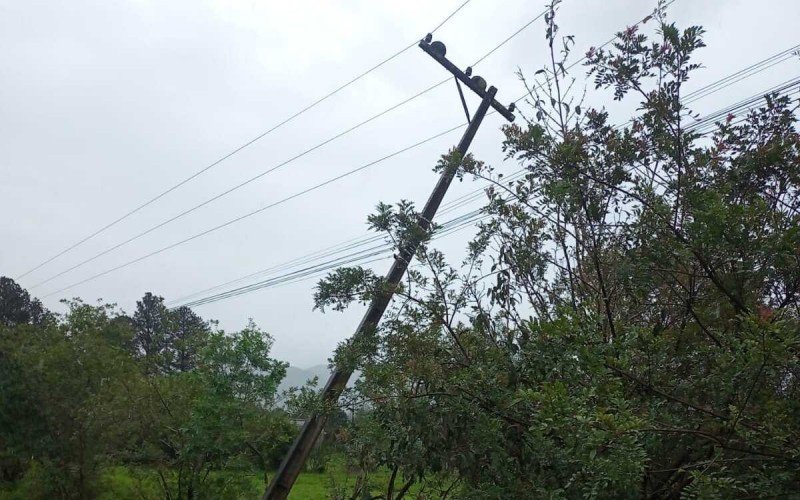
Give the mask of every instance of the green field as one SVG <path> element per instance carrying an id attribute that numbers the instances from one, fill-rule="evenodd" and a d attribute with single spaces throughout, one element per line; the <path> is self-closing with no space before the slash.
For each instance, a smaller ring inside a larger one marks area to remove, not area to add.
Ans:
<path id="1" fill-rule="evenodd" d="M 160 500 L 166 497 L 157 471 L 153 469 L 121 466 L 111 466 L 103 469 L 96 491 L 98 500 Z M 333 460 L 327 464 L 324 472 L 305 472 L 300 475 L 293 488 L 290 498 L 298 500 L 310 499 L 347 498 L 352 496 L 357 474 L 348 472 L 343 463 Z M 265 488 L 265 478 L 256 471 L 232 472 L 211 473 L 206 480 L 206 484 L 198 489 L 196 498 L 228 499 L 233 500 L 259 498 Z M 35 472 L 13 485 L 0 489 L 0 500 L 22 500 L 48 498 L 47 494 L 42 487 L 44 481 Z M 386 470 L 380 469 L 369 476 L 370 490 L 375 496 L 385 492 L 390 475 Z M 168 483 L 175 480 L 174 476 L 167 474 L 165 479 Z M 408 492 L 412 493 L 419 489 L 415 484 Z M 209 491 L 224 491 L 223 494 L 216 493 L 210 494 Z M 218 488 L 224 484 L 225 488 Z"/>
<path id="2" fill-rule="evenodd" d="M 128 469 L 120 467 L 109 471 L 106 475 L 105 490 L 99 498 L 104 500 L 162 499 L 164 495 L 155 474 L 140 475 L 132 473 Z M 301 474 L 289 498 L 298 499 L 325 499 L 330 497 L 331 473 L 312 473 L 308 472 Z M 264 486 L 263 479 L 254 474 L 246 475 L 250 486 L 242 496 L 246 498 L 250 498 L 263 492 Z"/>
<path id="3" fill-rule="evenodd" d="M 103 474 L 103 491 L 99 498 L 104 500 L 163 499 L 164 495 L 156 473 L 150 470 L 137 470 L 124 467 L 110 467 Z M 329 466 L 327 472 L 305 472 L 301 474 L 293 488 L 290 498 L 298 500 L 305 499 L 323 499 L 332 498 L 334 491 L 347 492 L 348 498 L 352 493 L 352 488 L 355 482 L 355 475 L 348 475 L 341 465 Z M 208 480 L 229 481 L 238 483 L 239 495 L 232 495 L 227 498 L 256 498 L 264 491 L 264 477 L 254 472 L 235 475 L 230 473 L 209 478 Z M 384 471 L 378 471 L 370 477 L 371 490 L 376 494 L 385 488 L 389 475 Z M 24 492 L 16 491 L 7 499 L 26 498 Z M 0 498 L 4 498 L 1 492 Z"/>

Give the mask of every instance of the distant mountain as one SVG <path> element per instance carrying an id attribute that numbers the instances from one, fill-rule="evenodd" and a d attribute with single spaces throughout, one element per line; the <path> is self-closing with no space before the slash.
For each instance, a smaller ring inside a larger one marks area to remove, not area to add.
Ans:
<path id="1" fill-rule="evenodd" d="M 309 380 L 318 376 L 317 388 L 320 389 L 324 387 L 330 375 L 330 371 L 327 364 L 320 364 L 304 369 L 293 366 L 289 366 L 286 371 L 286 376 L 282 381 L 278 388 L 278 394 L 292 387 L 301 387 Z M 351 377 L 347 386 L 351 388 L 357 379 L 361 376 L 361 372 L 357 370 Z"/>
<path id="2" fill-rule="evenodd" d="M 294 366 L 289 366 L 286 371 L 286 376 L 281 383 L 278 390 L 279 393 L 292 387 L 299 387 L 303 385 L 309 380 L 318 376 L 318 387 L 323 387 L 330 374 L 327 364 L 319 364 L 306 369 L 299 368 Z"/>

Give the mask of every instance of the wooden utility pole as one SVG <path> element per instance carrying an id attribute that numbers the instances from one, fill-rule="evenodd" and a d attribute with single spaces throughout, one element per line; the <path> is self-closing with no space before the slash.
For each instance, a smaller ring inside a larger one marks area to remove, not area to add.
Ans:
<path id="1" fill-rule="evenodd" d="M 507 108 L 494 99 L 497 89 L 493 86 L 488 88 L 485 80 L 478 76 L 471 76 L 471 67 L 464 73 L 445 57 L 446 49 L 444 44 L 438 41 L 432 42 L 430 34 L 418 44 L 421 48 L 455 76 L 461 99 L 468 117 L 469 124 L 457 146 L 456 153 L 460 159 L 464 157 L 490 106 L 508 120 L 513 121 L 513 103 Z M 328 420 L 324 411 L 312 416 L 303 426 L 298 436 L 284 458 L 278 471 L 263 496 L 264 500 L 286 499 L 308 456 Z M 385 279 L 386 284 L 374 298 L 354 334 L 354 339 L 376 329 L 393 296 L 395 289 L 402 279 L 422 240 L 418 234 L 402 244 Z M 442 173 L 421 214 L 418 223 L 424 235 L 429 231 L 433 219 L 460 165 L 451 163 Z M 352 374 L 352 368 L 337 367 L 328 380 L 321 395 L 324 409 L 335 403 L 345 388 Z M 482 99 L 478 108 L 470 120 L 460 83 L 464 84 Z"/>

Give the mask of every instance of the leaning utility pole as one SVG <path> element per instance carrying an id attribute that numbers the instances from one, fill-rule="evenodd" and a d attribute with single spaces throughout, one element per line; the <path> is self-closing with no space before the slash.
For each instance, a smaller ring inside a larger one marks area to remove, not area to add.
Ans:
<path id="1" fill-rule="evenodd" d="M 446 49 L 442 42 L 436 41 L 431 43 L 432 35 L 428 34 L 418 46 L 454 75 L 460 96 L 469 124 L 457 146 L 456 152 L 460 159 L 464 157 L 490 105 L 507 120 L 514 121 L 514 103 L 507 108 L 494 99 L 497 89 L 493 86 L 488 88 L 485 80 L 479 76 L 471 76 L 471 67 L 463 72 L 445 57 Z M 308 456 L 324 427 L 327 417 L 323 410 L 306 421 L 294 443 L 282 462 L 278 471 L 263 496 L 263 500 L 286 499 Z M 370 304 L 353 337 L 355 339 L 376 328 L 391 300 L 395 289 L 402 279 L 422 240 L 421 233 L 415 233 L 411 240 L 403 242 L 385 279 L 387 286 L 381 288 Z M 442 173 L 421 214 L 418 222 L 423 234 L 428 233 L 433 219 L 456 172 L 459 164 L 449 164 Z M 323 408 L 336 402 L 345 388 L 352 373 L 352 369 L 337 367 L 328 380 L 322 394 Z M 471 120 L 461 86 L 461 82 L 483 99 Z"/>

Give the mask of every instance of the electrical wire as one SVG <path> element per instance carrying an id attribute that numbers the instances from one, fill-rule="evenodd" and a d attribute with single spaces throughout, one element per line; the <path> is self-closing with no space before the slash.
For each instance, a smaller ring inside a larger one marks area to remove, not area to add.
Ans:
<path id="1" fill-rule="evenodd" d="M 456 126 L 389 154 L 310 187 L 257 209 L 246 213 L 186 238 L 104 271 L 45 295 L 42 297 L 48 297 L 126 267 L 211 233 L 246 219 L 264 211 L 321 188 L 393 157 L 459 129 L 466 124 L 460 124 Z"/>
<path id="2" fill-rule="evenodd" d="M 251 216 L 275 205 L 273 204 L 236 218 L 180 241 L 159 249 L 122 264 L 99 273 L 50 293 L 43 296 L 46 297 L 53 295 L 108 274 L 158 254 L 182 244 L 188 242 L 222 228 Z M 513 33 L 512 36 L 502 41 L 498 46 L 502 46 L 512 38 L 520 33 L 535 20 L 545 15 L 549 11 L 546 9 L 532 20 L 527 23 L 520 29 Z M 474 66 L 495 51 L 496 47 L 477 60 L 473 65 Z M 291 199 L 321 186 L 318 185 L 300 193 L 295 194 L 287 199 Z M 652 17 L 652 13 L 636 23 L 636 25 L 645 23 Z M 613 42 L 619 36 L 616 35 L 600 46 L 601 48 Z M 428 89 L 430 90 L 449 81 L 449 77 Z M 569 69 L 580 63 L 587 57 L 585 56 L 568 67 Z M 82 262 L 78 266 L 82 265 L 100 256 L 101 255 L 97 255 Z M 513 102 L 515 103 L 525 98 L 527 94 L 525 94 Z M 669 0 L 663 7 L 671 5 L 675 0 Z M 46 282 L 57 277 L 55 276 L 44 281 Z M 41 282 L 33 287 L 35 287 L 45 282 Z M 277 203 L 289 200 L 284 199 Z M 139 237 L 137 236 L 130 241 Z M 191 208 L 189 211 L 195 210 Z M 58 275 L 65 274 L 63 272 Z"/>
<path id="3" fill-rule="evenodd" d="M 188 302 L 180 306 L 192 307 L 222 300 L 258 290 L 311 278 L 334 268 L 361 261 L 365 264 L 364 260 L 375 256 L 391 254 L 393 250 L 392 245 L 387 242 L 379 249 L 368 249 L 337 259 L 293 271 L 286 274 L 234 289 L 218 294 Z M 470 226 L 479 218 L 480 210 L 476 210 L 455 218 L 443 224 L 441 231 L 435 234 L 432 239 L 438 239 Z"/>
<path id="4" fill-rule="evenodd" d="M 682 104 L 686 105 L 713 94 L 745 79 L 767 70 L 776 65 L 796 57 L 800 44 L 798 44 L 750 65 L 685 95 L 681 99 Z M 629 120 L 614 127 L 619 130 L 632 123 L 633 120 Z M 770 90 L 764 92 L 769 94 Z"/>
<path id="5" fill-rule="evenodd" d="M 35 271 L 114 226 L 194 179 L 228 159 L 327 100 L 411 49 L 418 44 L 416 40 L 354 77 L 268 129 L 175 184 L 114 220 L 32 268 L 17 276 L 17 280 Z M 430 32 L 433 33 L 440 29 L 472 0 L 465 0 Z"/>
<path id="6" fill-rule="evenodd" d="M 123 241 L 105 249 L 80 262 L 33 285 L 29 288 L 34 289 L 101 257 L 109 253 L 175 221 L 265 176 L 342 137 L 378 118 L 445 83 L 444 81 L 436 84 L 367 119 L 292 157 L 242 182 L 204 201 L 136 234 Z"/>
<path id="7" fill-rule="evenodd" d="M 87 264 L 103 256 L 194 212 L 199 209 L 210 204 L 239 189 L 275 171 L 348 134 L 406 104 L 449 82 L 451 78 L 446 78 L 384 110 L 287 159 L 243 181 L 224 191 L 155 225 L 150 227 L 79 262 L 30 286 L 29 289 L 34 289 Z M 484 60 L 509 41 L 517 36 L 535 21 L 543 16 L 547 11 L 543 11 L 525 24 L 478 59 L 473 65 L 474 66 Z"/>
<path id="8" fill-rule="evenodd" d="M 392 251 L 392 245 L 384 241 L 385 247 L 382 251 L 380 245 L 376 245 L 310 266 L 284 273 L 250 284 L 203 297 L 198 299 L 194 298 L 210 290 L 218 289 L 226 284 L 214 287 L 183 297 L 171 302 L 181 306 L 194 307 L 226 299 L 254 291 L 313 278 L 331 269 L 347 264 L 359 262 L 363 265 L 373 261 L 363 260 Z M 687 128 L 701 135 L 706 135 L 712 131 L 713 127 L 709 129 L 706 124 L 715 122 L 718 118 L 726 116 L 732 112 L 738 113 L 747 112 L 758 107 L 765 99 L 764 94 L 776 93 L 785 95 L 793 86 L 800 85 L 800 76 L 771 88 L 757 95 L 721 109 Z M 462 229 L 486 218 L 488 214 L 481 215 L 481 209 L 477 209 L 445 222 L 440 228 L 444 231 L 434 235 L 434 239 L 453 230 L 454 226 Z M 484 191 L 483 187 L 451 201 L 446 208 L 441 211 L 440 215 L 465 205 L 474 200 L 476 194 Z M 505 181 L 512 181 L 526 174 L 527 170 L 523 168 L 506 177 Z M 739 123 L 747 118 L 743 117 L 733 123 Z M 372 243 L 380 236 L 369 238 Z M 270 269 L 282 269 L 280 265 Z"/>
<path id="9" fill-rule="evenodd" d="M 772 67 L 775 64 L 769 64 L 777 59 L 780 62 L 786 59 L 778 59 L 782 56 L 793 53 L 793 47 L 775 55 L 758 62 L 701 88 L 694 92 L 686 95 L 688 99 L 696 100 L 708 95 L 719 89 L 722 85 L 734 82 L 739 81 L 743 78 Z M 233 282 L 239 282 L 253 276 L 278 269 L 283 266 L 279 265 L 234 280 L 175 300 L 173 303 L 178 303 L 202 294 L 208 291 L 218 289 Z M 470 201 L 481 194 L 483 187 L 472 193 L 469 193 L 463 197 L 466 201 Z M 515 177 L 525 173 L 523 168 L 505 179 L 510 181 Z M 340 244 L 335 246 L 334 248 L 352 248 L 353 243 L 346 242 L 344 247 Z M 354 241 L 356 246 L 366 239 L 362 238 Z M 367 237 L 366 241 L 374 242 L 376 237 Z M 721 115 L 725 113 L 712 113 L 712 117 Z M 440 215 L 448 211 L 443 208 Z M 774 88 L 767 91 L 767 92 L 776 90 Z M 580 62 L 579 60 L 570 67 Z M 613 39 L 605 44 L 611 43 Z M 729 111 L 730 107 L 724 111 Z M 285 264 L 291 264 L 291 261 Z"/>
<path id="10" fill-rule="evenodd" d="M 712 83 L 685 95 L 682 100 L 685 103 L 689 103 L 710 95 L 720 90 L 781 63 L 791 59 L 797 57 L 796 53 L 800 48 L 800 44 L 798 44 L 739 70 L 736 72 Z"/>
<path id="11" fill-rule="evenodd" d="M 198 296 L 224 287 L 250 279 L 286 270 L 321 259 L 335 256 L 361 246 L 373 245 L 370 250 L 385 246 L 384 237 L 380 235 L 368 235 L 352 238 L 325 248 L 264 269 L 259 270 L 223 283 L 177 298 L 168 302 L 169 305 L 185 302 Z M 444 204 L 438 215 L 444 215 L 469 204 L 484 195 L 485 187 L 480 187 Z M 528 172 L 523 168 L 505 178 L 506 181 L 513 181 Z M 377 246 L 373 244 L 381 243 Z"/>
<path id="12" fill-rule="evenodd" d="M 762 102 L 766 100 L 765 96 L 773 94 L 791 94 L 791 88 L 800 86 L 800 76 L 796 76 L 770 88 L 756 95 L 744 99 L 734 104 L 710 114 L 690 125 L 692 130 L 698 132 L 705 132 L 715 129 L 716 122 L 730 115 L 749 111 L 759 106 Z"/>
<path id="13" fill-rule="evenodd" d="M 71 285 L 68 288 L 72 287 L 90 280 L 108 273 L 112 271 L 141 260 L 155 254 L 166 250 L 184 242 L 189 241 L 198 237 L 225 226 L 249 216 L 259 212 L 274 205 L 269 205 L 271 206 L 264 207 L 254 212 L 247 214 L 246 215 L 228 222 L 199 234 L 177 243 L 163 248 L 152 253 L 134 260 L 130 262 L 117 267 L 110 270 L 105 271 L 87 279 L 82 282 Z M 304 193 L 322 186 L 334 181 L 335 180 L 342 177 L 342 176 L 330 180 L 320 185 L 315 186 L 306 191 L 299 193 L 304 195 Z M 357 171 L 367 167 L 364 166 L 354 170 Z M 350 172 L 342 175 L 344 176 L 354 172 L 355 171 Z M 288 198 L 289 200 L 297 195 L 293 195 L 292 197 Z M 52 293 L 58 293 L 64 289 L 58 291 Z M 416 147 L 416 145 L 412 145 L 411 147 Z M 375 163 L 373 163 L 366 165 L 368 166 Z M 409 149 L 410 147 L 404 149 L 405 150 Z M 282 201 L 286 200 L 286 199 L 282 200 Z M 377 161 L 383 161 L 382 160 Z"/>

